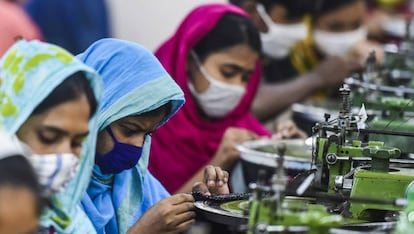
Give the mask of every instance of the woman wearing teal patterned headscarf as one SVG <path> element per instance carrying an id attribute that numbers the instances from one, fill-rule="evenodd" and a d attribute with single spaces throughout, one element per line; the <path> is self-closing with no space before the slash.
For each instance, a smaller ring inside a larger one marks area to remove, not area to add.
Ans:
<path id="1" fill-rule="evenodd" d="M 151 142 L 151 133 L 161 126 L 173 116 L 184 103 L 184 94 L 151 52 L 135 43 L 114 39 L 104 39 L 96 42 L 83 53 L 78 56 L 84 63 L 92 67 L 101 75 L 104 85 L 102 104 L 98 116 L 98 125 L 99 131 L 92 179 L 87 191 L 87 195 L 82 201 L 83 208 L 93 223 L 98 233 L 124 233 L 128 231 L 137 230 L 141 233 L 177 233 L 185 229 L 194 222 L 193 197 L 188 194 L 178 194 L 170 197 L 167 191 L 152 175 L 148 170 L 149 151 Z M 213 184 L 211 192 L 224 193 L 229 191 L 225 179 L 228 175 L 220 169 L 211 166 L 206 174 L 214 181 L 221 181 L 220 185 Z M 168 171 L 168 164 L 164 167 Z"/>
<path id="2" fill-rule="evenodd" d="M 85 192 L 88 185 L 93 163 L 93 157 L 96 147 L 91 147 L 96 141 L 95 119 L 94 115 L 100 95 L 101 87 L 99 76 L 91 69 L 83 64 L 68 52 L 57 46 L 41 42 L 20 40 L 12 46 L 0 60 L 0 125 L 7 133 L 16 134 L 19 139 L 31 147 L 35 154 L 29 158 L 37 173 L 44 190 L 50 198 L 49 207 L 42 213 L 41 224 L 41 232 L 54 233 L 95 233 L 93 226 L 80 207 L 80 201 Z M 73 178 L 65 188 L 68 178 Z M 81 148 L 85 140 L 89 143 Z"/>

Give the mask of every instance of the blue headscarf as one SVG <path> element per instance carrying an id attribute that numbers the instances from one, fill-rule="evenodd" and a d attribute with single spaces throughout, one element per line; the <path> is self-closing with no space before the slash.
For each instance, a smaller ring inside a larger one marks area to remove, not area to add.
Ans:
<path id="1" fill-rule="evenodd" d="M 69 76 L 79 71 L 83 71 L 90 82 L 91 86 L 94 91 L 95 96 L 99 101 L 101 92 L 101 81 L 97 73 L 90 68 L 86 66 L 65 50 L 57 46 L 51 44 L 34 41 L 28 42 L 24 40 L 20 40 L 9 49 L 0 61 L 0 124 L 7 133 L 15 134 L 23 123 L 29 118 L 36 107 L 60 84 Z M 83 145 L 80 159 L 81 163 L 80 170 L 62 193 L 52 196 L 51 200 L 52 204 L 42 215 L 41 220 L 41 227 L 46 228 L 53 226 L 56 231 L 60 233 L 95 233 L 93 227 L 80 207 L 80 201 L 84 194 L 89 183 L 93 164 L 93 157 L 89 156 L 95 154 L 95 148 L 88 145 Z M 91 133 L 96 132 L 96 118 L 92 117 L 89 123 L 89 129 Z M 96 143 L 96 134 L 89 134 L 87 141 L 91 144 Z"/>
<path id="2" fill-rule="evenodd" d="M 99 132 L 115 121 L 128 116 L 139 115 L 155 109 L 169 102 L 172 104 L 171 112 L 162 120 L 158 127 L 165 123 L 184 103 L 184 94 L 155 57 L 150 51 L 134 43 L 115 39 L 103 39 L 94 43 L 83 53 L 77 57 L 85 63 L 94 68 L 102 77 L 104 84 L 103 100 L 98 119 Z M 147 170 L 151 137 L 146 135 L 144 142 L 142 155 L 137 165 L 133 168 L 114 175 L 105 175 L 101 173 L 98 166 L 94 166 L 92 181 L 88 189 L 88 196 L 83 199 L 82 203 L 85 210 L 97 229 L 98 233 L 125 233 L 130 226 L 150 207 L 161 199 L 170 196 L 160 183 Z"/>

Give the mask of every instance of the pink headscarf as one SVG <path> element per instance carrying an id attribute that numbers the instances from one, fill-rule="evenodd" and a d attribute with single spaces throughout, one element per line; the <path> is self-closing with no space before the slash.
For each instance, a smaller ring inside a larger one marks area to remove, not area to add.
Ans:
<path id="1" fill-rule="evenodd" d="M 28 40 L 37 39 L 42 40 L 43 38 L 39 30 L 22 8 L 21 6 L 16 3 L 0 0 L 0 14 L 1 18 L 0 23 L 0 57 L 6 52 L 9 47 L 13 45 L 18 37 L 22 37 Z"/>
<path id="2" fill-rule="evenodd" d="M 208 4 L 194 9 L 183 21 L 173 36 L 169 39 L 157 50 L 155 54 L 169 73 L 175 80 L 184 92 L 186 101 L 182 109 L 162 127 L 153 134 L 150 161 L 150 169 L 153 174 L 166 187 L 169 192 L 174 193 L 190 179 L 193 175 L 210 161 L 217 150 L 226 129 L 230 127 L 238 127 L 250 130 L 262 136 L 267 136 L 271 134 L 250 114 L 249 110 L 259 84 L 261 75 L 261 69 L 260 62 L 257 63 L 255 70 L 249 79 L 246 92 L 243 98 L 236 108 L 226 116 L 218 121 L 210 122 L 203 119 L 198 113 L 195 100 L 188 87 L 188 78 L 186 68 L 187 54 L 207 33 L 213 29 L 221 17 L 228 12 L 248 17 L 242 10 L 229 4 Z"/>

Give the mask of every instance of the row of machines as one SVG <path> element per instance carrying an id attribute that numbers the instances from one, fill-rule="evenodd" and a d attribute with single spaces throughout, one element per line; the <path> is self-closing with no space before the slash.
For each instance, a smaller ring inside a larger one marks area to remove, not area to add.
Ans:
<path id="1" fill-rule="evenodd" d="M 231 233 L 265 234 L 272 233 L 414 233 L 414 130 L 414 42 L 407 37 L 399 46 L 391 45 L 386 46 L 385 63 L 380 67 L 376 64 L 375 51 L 369 55 L 364 71 L 345 80 L 344 84 L 339 90 L 339 97 L 336 109 L 322 115 L 320 120 L 312 123 L 311 136 L 308 140 L 302 142 L 302 155 L 298 156 L 294 153 L 298 145 L 285 141 L 268 140 L 261 143 L 253 142 L 244 143 L 241 148 L 242 160 L 251 164 L 255 162 L 256 167 L 247 180 L 249 191 L 245 193 L 216 196 L 196 196 L 196 206 L 206 219 L 233 227 Z"/>

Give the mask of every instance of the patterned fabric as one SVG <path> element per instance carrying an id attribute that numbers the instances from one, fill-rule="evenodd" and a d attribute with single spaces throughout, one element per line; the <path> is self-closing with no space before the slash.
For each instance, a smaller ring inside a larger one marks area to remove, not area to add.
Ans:
<path id="1" fill-rule="evenodd" d="M 86 66 L 65 50 L 57 46 L 37 41 L 30 41 L 20 40 L 9 49 L 0 61 L 0 124 L 7 133 L 14 134 L 20 127 L 30 116 L 33 111 L 53 90 L 69 76 L 79 71 L 83 71 L 90 82 L 96 97 L 99 101 L 101 90 L 101 81 L 97 73 L 90 68 Z M 60 233 L 95 233 L 93 227 L 80 207 L 80 201 L 85 192 L 90 179 L 93 163 L 93 158 L 89 155 L 94 155 L 95 147 L 88 147 L 96 142 L 96 134 L 90 134 L 86 140 L 90 143 L 82 147 L 80 171 L 72 181 L 68 185 L 65 191 L 52 197 L 50 208 L 45 211 L 41 219 L 41 226 L 46 230 L 53 226 L 56 231 Z M 91 133 L 96 132 L 96 119 L 94 116 L 89 123 L 89 129 Z"/>

